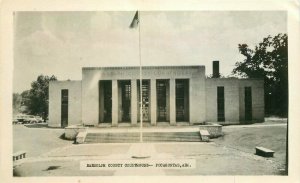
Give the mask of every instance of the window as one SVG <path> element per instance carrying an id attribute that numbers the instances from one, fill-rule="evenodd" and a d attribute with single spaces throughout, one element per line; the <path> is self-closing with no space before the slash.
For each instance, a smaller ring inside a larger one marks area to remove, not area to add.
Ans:
<path id="1" fill-rule="evenodd" d="M 245 106 L 245 120 L 248 121 L 252 120 L 252 94 L 251 87 L 245 87 L 245 100 L 244 98 Z"/>
<path id="2" fill-rule="evenodd" d="M 168 98 L 169 94 L 168 96 L 169 89 L 168 91 L 169 84 L 169 80 L 162 79 L 158 79 L 156 83 L 157 99 L 157 120 L 158 122 L 163 121 L 161 122 L 166 122 L 168 117 L 168 105 L 169 107 L 168 100 L 169 100 Z"/>
<path id="3" fill-rule="evenodd" d="M 62 91 L 61 89 L 61 126 L 64 127 L 68 126 L 68 101 L 69 103 L 68 98 L 68 91 L 67 89 L 63 89 Z"/>
<path id="4" fill-rule="evenodd" d="M 187 79 L 177 79 L 175 80 L 176 86 L 175 94 L 176 96 L 176 121 L 179 122 L 189 121 L 189 80 Z"/>
<path id="5" fill-rule="evenodd" d="M 224 122 L 225 120 L 225 104 L 224 106 L 225 102 L 224 93 L 224 88 L 223 86 L 219 86 L 218 88 L 217 86 L 217 114 L 218 122 Z"/>

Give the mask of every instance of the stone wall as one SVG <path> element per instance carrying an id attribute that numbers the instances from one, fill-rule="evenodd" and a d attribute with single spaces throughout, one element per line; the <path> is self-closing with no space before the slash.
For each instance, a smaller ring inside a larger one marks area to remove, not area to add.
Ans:
<path id="1" fill-rule="evenodd" d="M 176 125 L 176 117 L 175 84 L 176 79 L 189 79 L 189 121 L 192 125 L 193 123 L 212 122 L 222 124 L 239 124 L 244 121 L 245 117 L 244 88 L 250 86 L 252 89 L 252 115 L 253 121 L 264 121 L 264 85 L 263 80 L 253 79 L 219 78 L 205 78 L 205 66 L 149 66 L 142 69 L 142 78 L 150 80 L 151 90 L 150 102 L 151 124 L 156 125 L 156 83 L 157 79 L 169 79 L 169 101 L 168 118 L 171 125 Z M 123 80 L 130 80 L 132 89 L 131 98 L 132 102 L 131 107 L 131 124 L 136 126 L 138 111 L 133 109 L 138 109 L 137 94 L 137 85 L 136 83 L 139 78 L 139 67 L 91 67 L 82 69 L 82 81 L 52 81 L 49 85 L 49 126 L 54 127 L 61 127 L 61 89 L 69 89 L 69 114 L 68 125 L 81 124 L 95 126 L 99 125 L 99 80 L 112 80 L 112 112 L 113 114 L 112 125 L 117 126 L 120 119 L 120 106 L 118 88 L 118 81 Z M 224 86 L 225 118 L 225 122 L 217 122 L 217 86 Z"/>
<path id="2" fill-rule="evenodd" d="M 240 114 L 239 118 L 241 122 L 241 123 L 245 123 L 245 101 L 244 103 L 245 95 L 245 87 L 251 87 L 252 99 L 252 121 L 255 122 L 263 122 L 265 113 L 264 108 L 264 83 L 263 79 L 240 79 L 239 82 L 239 96 L 240 110 Z"/>
<path id="3" fill-rule="evenodd" d="M 61 90 L 64 89 L 68 89 L 68 125 L 82 124 L 81 123 L 81 81 L 50 81 L 49 86 L 49 119 L 48 126 L 53 127 L 61 127 Z"/>
<path id="4" fill-rule="evenodd" d="M 206 87 L 206 122 L 212 122 L 222 124 L 239 124 L 244 123 L 245 117 L 245 101 L 244 103 L 245 97 L 245 87 L 251 87 L 252 93 L 252 122 L 264 121 L 264 81 L 260 79 L 247 79 L 225 78 L 208 78 L 205 83 Z M 225 118 L 225 122 L 218 122 L 217 115 L 217 86 L 224 86 Z"/>
<path id="5" fill-rule="evenodd" d="M 237 79 L 212 78 L 211 78 L 207 79 L 206 80 L 206 121 L 209 122 L 216 122 L 218 121 L 217 114 L 217 88 L 218 86 L 222 86 L 224 87 L 225 117 L 225 122 L 219 122 L 223 124 L 230 122 L 231 123 L 239 123 L 239 80 Z"/>
<path id="6" fill-rule="evenodd" d="M 142 68 L 142 78 L 150 80 L 150 84 L 152 89 L 150 99 L 153 104 L 150 103 L 151 109 L 151 117 L 156 119 L 156 105 L 155 107 L 156 97 L 153 93 L 155 88 L 154 81 L 157 79 L 170 79 L 170 123 L 175 124 L 175 79 L 189 79 L 190 88 L 189 93 L 189 99 L 190 103 L 189 108 L 190 109 L 189 120 L 192 123 L 197 123 L 205 121 L 205 68 L 204 66 L 148 66 Z M 83 68 L 82 73 L 82 120 L 84 125 L 92 125 L 97 126 L 99 122 L 99 80 L 112 80 L 112 108 L 113 114 L 112 125 L 116 127 L 119 120 L 119 113 L 118 94 L 117 90 L 118 80 L 131 80 L 132 83 L 139 79 L 139 67 L 93 67 L 89 68 Z M 132 114 L 135 115 L 138 113 L 134 110 L 136 107 L 135 103 L 137 103 L 136 93 L 135 90 L 132 94 Z M 131 124 L 136 124 L 136 116 L 132 117 Z M 151 120 L 152 124 L 156 124 L 154 120 Z M 132 85 L 134 91 L 136 86 Z"/>

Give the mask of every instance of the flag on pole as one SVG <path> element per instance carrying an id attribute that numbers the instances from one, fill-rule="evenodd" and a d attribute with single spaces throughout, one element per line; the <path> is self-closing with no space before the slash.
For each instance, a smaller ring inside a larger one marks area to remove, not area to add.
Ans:
<path id="1" fill-rule="evenodd" d="M 139 14 L 137 10 L 130 25 L 130 28 L 137 28 L 139 23 Z"/>
<path id="2" fill-rule="evenodd" d="M 140 30 L 139 22 L 140 20 L 139 13 L 137 10 L 129 27 L 131 29 L 139 27 L 139 54 L 140 68 L 139 66 L 140 74 L 140 82 L 139 80 L 140 86 L 140 142 L 143 142 L 143 130 L 142 132 L 143 124 L 143 107 L 142 103 L 143 99 L 142 82 L 142 68 L 141 51 L 141 47 Z"/>

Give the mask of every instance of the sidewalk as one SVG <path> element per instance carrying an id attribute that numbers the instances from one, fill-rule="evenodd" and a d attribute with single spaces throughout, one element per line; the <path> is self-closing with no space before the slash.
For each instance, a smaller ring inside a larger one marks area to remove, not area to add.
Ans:
<path id="1" fill-rule="evenodd" d="M 132 160 L 131 156 L 137 151 L 132 149 L 137 144 L 97 144 L 73 145 L 44 155 L 38 158 L 29 158 L 29 160 L 16 168 L 15 175 L 26 176 L 64 176 L 71 175 L 75 176 L 116 175 L 147 175 L 154 176 L 158 174 L 161 175 L 274 175 L 278 174 L 278 170 L 272 159 L 268 159 L 257 156 L 251 153 L 246 153 L 235 149 L 229 148 L 213 143 L 150 143 L 145 145 L 148 149 L 151 155 L 150 160 L 163 157 L 165 159 L 182 159 L 187 158 L 196 160 L 196 168 L 187 170 L 176 169 L 158 170 L 138 169 L 132 170 L 128 169 L 122 170 L 118 169 L 114 170 L 96 170 L 91 171 L 85 170 L 80 170 L 80 162 L 84 160 Z"/>
<path id="2" fill-rule="evenodd" d="M 125 175 L 151 175 L 155 176 L 156 174 L 165 175 L 270 175 L 281 175 L 281 169 L 284 168 L 286 144 L 286 123 L 278 124 L 262 124 L 227 126 L 223 127 L 224 136 L 216 139 L 212 139 L 210 143 L 200 142 L 177 142 L 147 143 L 144 145 L 151 147 L 149 151 L 152 158 L 164 157 L 164 159 L 168 158 L 175 160 L 184 158 L 196 160 L 196 168 L 187 170 L 181 169 L 166 169 L 157 171 L 131 170 L 98 170 L 94 171 L 84 170 L 80 170 L 80 162 L 87 160 L 105 160 L 116 159 L 131 160 L 132 149 L 135 144 L 129 143 L 76 144 L 71 141 L 67 141 L 59 138 L 63 133 L 63 129 L 56 130 L 50 129 L 36 129 L 19 126 L 14 126 L 14 150 L 22 149 L 27 151 L 28 155 L 25 162 L 15 168 L 14 175 L 23 177 L 34 176 L 102 176 Z M 274 158 L 265 158 L 254 155 L 257 144 L 276 151 Z M 191 125 L 191 129 L 195 128 Z"/>
<path id="3" fill-rule="evenodd" d="M 225 128 L 247 128 L 262 127 L 270 127 L 283 126 L 287 126 L 287 123 L 279 124 L 268 124 L 260 123 L 262 124 L 258 124 L 242 125 L 237 125 L 223 126 L 223 130 Z"/>

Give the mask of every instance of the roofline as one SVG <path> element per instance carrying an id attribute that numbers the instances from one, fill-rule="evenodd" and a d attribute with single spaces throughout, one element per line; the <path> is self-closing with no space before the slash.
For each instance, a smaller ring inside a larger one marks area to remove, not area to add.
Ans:
<path id="1" fill-rule="evenodd" d="M 205 78 L 208 80 L 241 80 L 239 81 L 244 80 L 264 80 L 264 78 Z"/>
<path id="2" fill-rule="evenodd" d="M 51 82 L 80 82 L 83 80 L 51 80 L 53 81 L 48 81 Z"/>
<path id="3" fill-rule="evenodd" d="M 196 68 L 203 67 L 203 68 L 206 66 L 202 65 L 173 65 L 169 66 L 165 65 L 163 66 L 142 66 L 142 68 L 146 68 L 149 69 L 154 68 L 152 69 L 159 68 L 194 68 L 192 67 Z M 94 70 L 101 69 L 137 69 L 141 66 L 115 66 L 113 67 L 109 66 L 107 67 L 82 67 L 82 70 L 91 70 L 96 69 Z"/>

